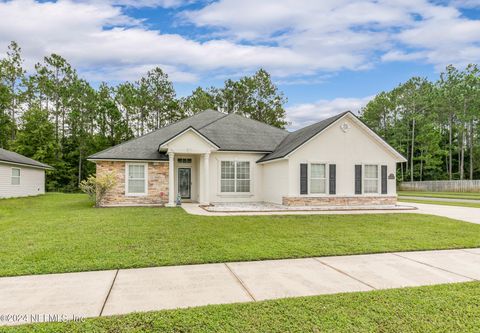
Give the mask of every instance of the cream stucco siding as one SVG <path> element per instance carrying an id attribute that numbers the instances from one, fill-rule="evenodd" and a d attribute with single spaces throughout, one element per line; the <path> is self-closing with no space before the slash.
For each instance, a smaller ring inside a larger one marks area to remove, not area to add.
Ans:
<path id="1" fill-rule="evenodd" d="M 222 152 L 215 152 L 210 155 L 210 182 L 209 201 L 213 203 L 218 202 L 246 202 L 263 201 L 262 184 L 263 186 L 262 177 L 262 166 L 256 163 L 264 154 L 258 153 L 244 153 L 240 152 L 236 153 Z M 221 193 L 220 188 L 221 166 L 221 160 L 230 161 L 250 161 L 250 176 L 251 180 L 250 187 L 250 193 Z"/>
<path id="2" fill-rule="evenodd" d="M 210 151 L 217 148 L 213 144 L 201 136 L 196 132 L 192 129 L 190 129 L 177 136 L 170 141 L 162 145 L 161 148 L 166 149 L 170 152 L 193 153 L 202 153 Z"/>
<path id="3" fill-rule="evenodd" d="M 364 129 L 349 117 L 345 117 L 325 130 L 295 151 L 288 156 L 289 164 L 289 185 L 288 196 L 300 196 L 300 163 L 315 163 L 336 164 L 336 196 L 351 196 L 355 194 L 354 182 L 355 178 L 354 173 L 355 164 L 366 164 L 387 165 L 387 175 L 394 174 L 395 176 L 397 159 L 385 146 L 375 139 Z M 395 179 L 388 179 L 388 195 L 396 195 L 396 183 Z M 347 123 L 348 129 L 344 130 L 339 126 Z M 328 192 L 328 180 L 327 182 L 327 194 Z M 328 167 L 327 169 L 327 180 L 328 178 Z"/>
<path id="4" fill-rule="evenodd" d="M 263 169 L 262 176 L 263 174 L 263 201 L 281 204 L 282 202 L 282 198 L 288 194 L 289 178 L 289 160 L 279 160 L 264 164 L 261 164 Z"/>
<path id="5" fill-rule="evenodd" d="M 17 197 L 37 195 L 45 193 L 45 172 L 43 169 L 5 163 L 0 162 L 0 198 Z M 16 168 L 20 169 L 20 185 L 12 185 L 12 168 Z"/>

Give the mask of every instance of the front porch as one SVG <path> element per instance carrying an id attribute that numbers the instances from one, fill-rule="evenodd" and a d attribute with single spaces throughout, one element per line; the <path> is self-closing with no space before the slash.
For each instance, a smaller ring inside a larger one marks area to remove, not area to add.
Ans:
<path id="1" fill-rule="evenodd" d="M 209 165 L 210 153 L 197 154 L 193 154 L 174 152 L 168 152 L 169 162 L 168 178 L 169 182 L 168 187 L 168 199 L 167 207 L 175 207 L 179 197 L 181 202 L 194 203 L 199 203 L 203 205 L 209 204 Z"/>

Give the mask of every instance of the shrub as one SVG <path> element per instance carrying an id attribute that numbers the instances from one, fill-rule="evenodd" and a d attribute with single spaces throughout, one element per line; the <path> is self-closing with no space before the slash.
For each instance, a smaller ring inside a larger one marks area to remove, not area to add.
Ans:
<path id="1" fill-rule="evenodd" d="M 114 173 L 106 173 L 96 177 L 97 176 L 92 175 L 87 178 L 87 179 L 80 182 L 79 186 L 82 192 L 87 193 L 91 200 L 95 202 L 97 208 L 106 194 L 116 185 L 116 181 Z"/>

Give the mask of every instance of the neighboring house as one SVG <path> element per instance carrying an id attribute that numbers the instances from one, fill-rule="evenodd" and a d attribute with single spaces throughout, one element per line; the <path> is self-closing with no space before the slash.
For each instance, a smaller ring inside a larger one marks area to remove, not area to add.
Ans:
<path id="1" fill-rule="evenodd" d="M 116 175 L 117 185 L 100 204 L 104 206 L 127 205 L 174 205 L 178 194 L 183 200 L 207 204 L 221 202 L 269 202 L 290 205 L 364 205 L 396 203 L 396 163 L 405 161 L 404 157 L 371 130 L 351 112 L 345 112 L 293 132 L 283 130 L 234 114 L 226 114 L 211 110 L 207 110 L 138 138 L 131 140 L 90 156 L 89 160 L 96 162 L 97 177 L 109 171 Z"/>
<path id="2" fill-rule="evenodd" d="M 50 166 L 11 151 L 0 148 L 0 198 L 31 196 L 45 193 L 45 169 L 53 169 Z"/>

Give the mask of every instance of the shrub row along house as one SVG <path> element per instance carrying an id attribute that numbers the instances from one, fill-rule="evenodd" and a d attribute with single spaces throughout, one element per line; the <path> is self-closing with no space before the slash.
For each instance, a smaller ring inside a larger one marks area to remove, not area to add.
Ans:
<path id="1" fill-rule="evenodd" d="M 11 151 L 0 148 L 0 198 L 17 197 L 37 195 L 45 193 L 45 170 L 53 168 L 50 166 Z"/>
<path id="2" fill-rule="evenodd" d="M 131 140 L 90 156 L 88 160 L 96 162 L 97 177 L 108 172 L 115 173 L 116 185 L 101 201 L 99 206 L 136 205 L 174 205 L 178 195 L 184 200 L 205 204 L 224 202 L 268 202 L 294 206 L 315 205 L 332 206 L 396 204 L 396 164 L 406 159 L 365 125 L 352 112 L 345 112 L 293 132 L 289 132 L 236 114 L 226 114 L 211 110 L 206 110 L 191 117 L 172 124 L 138 138 Z"/>

